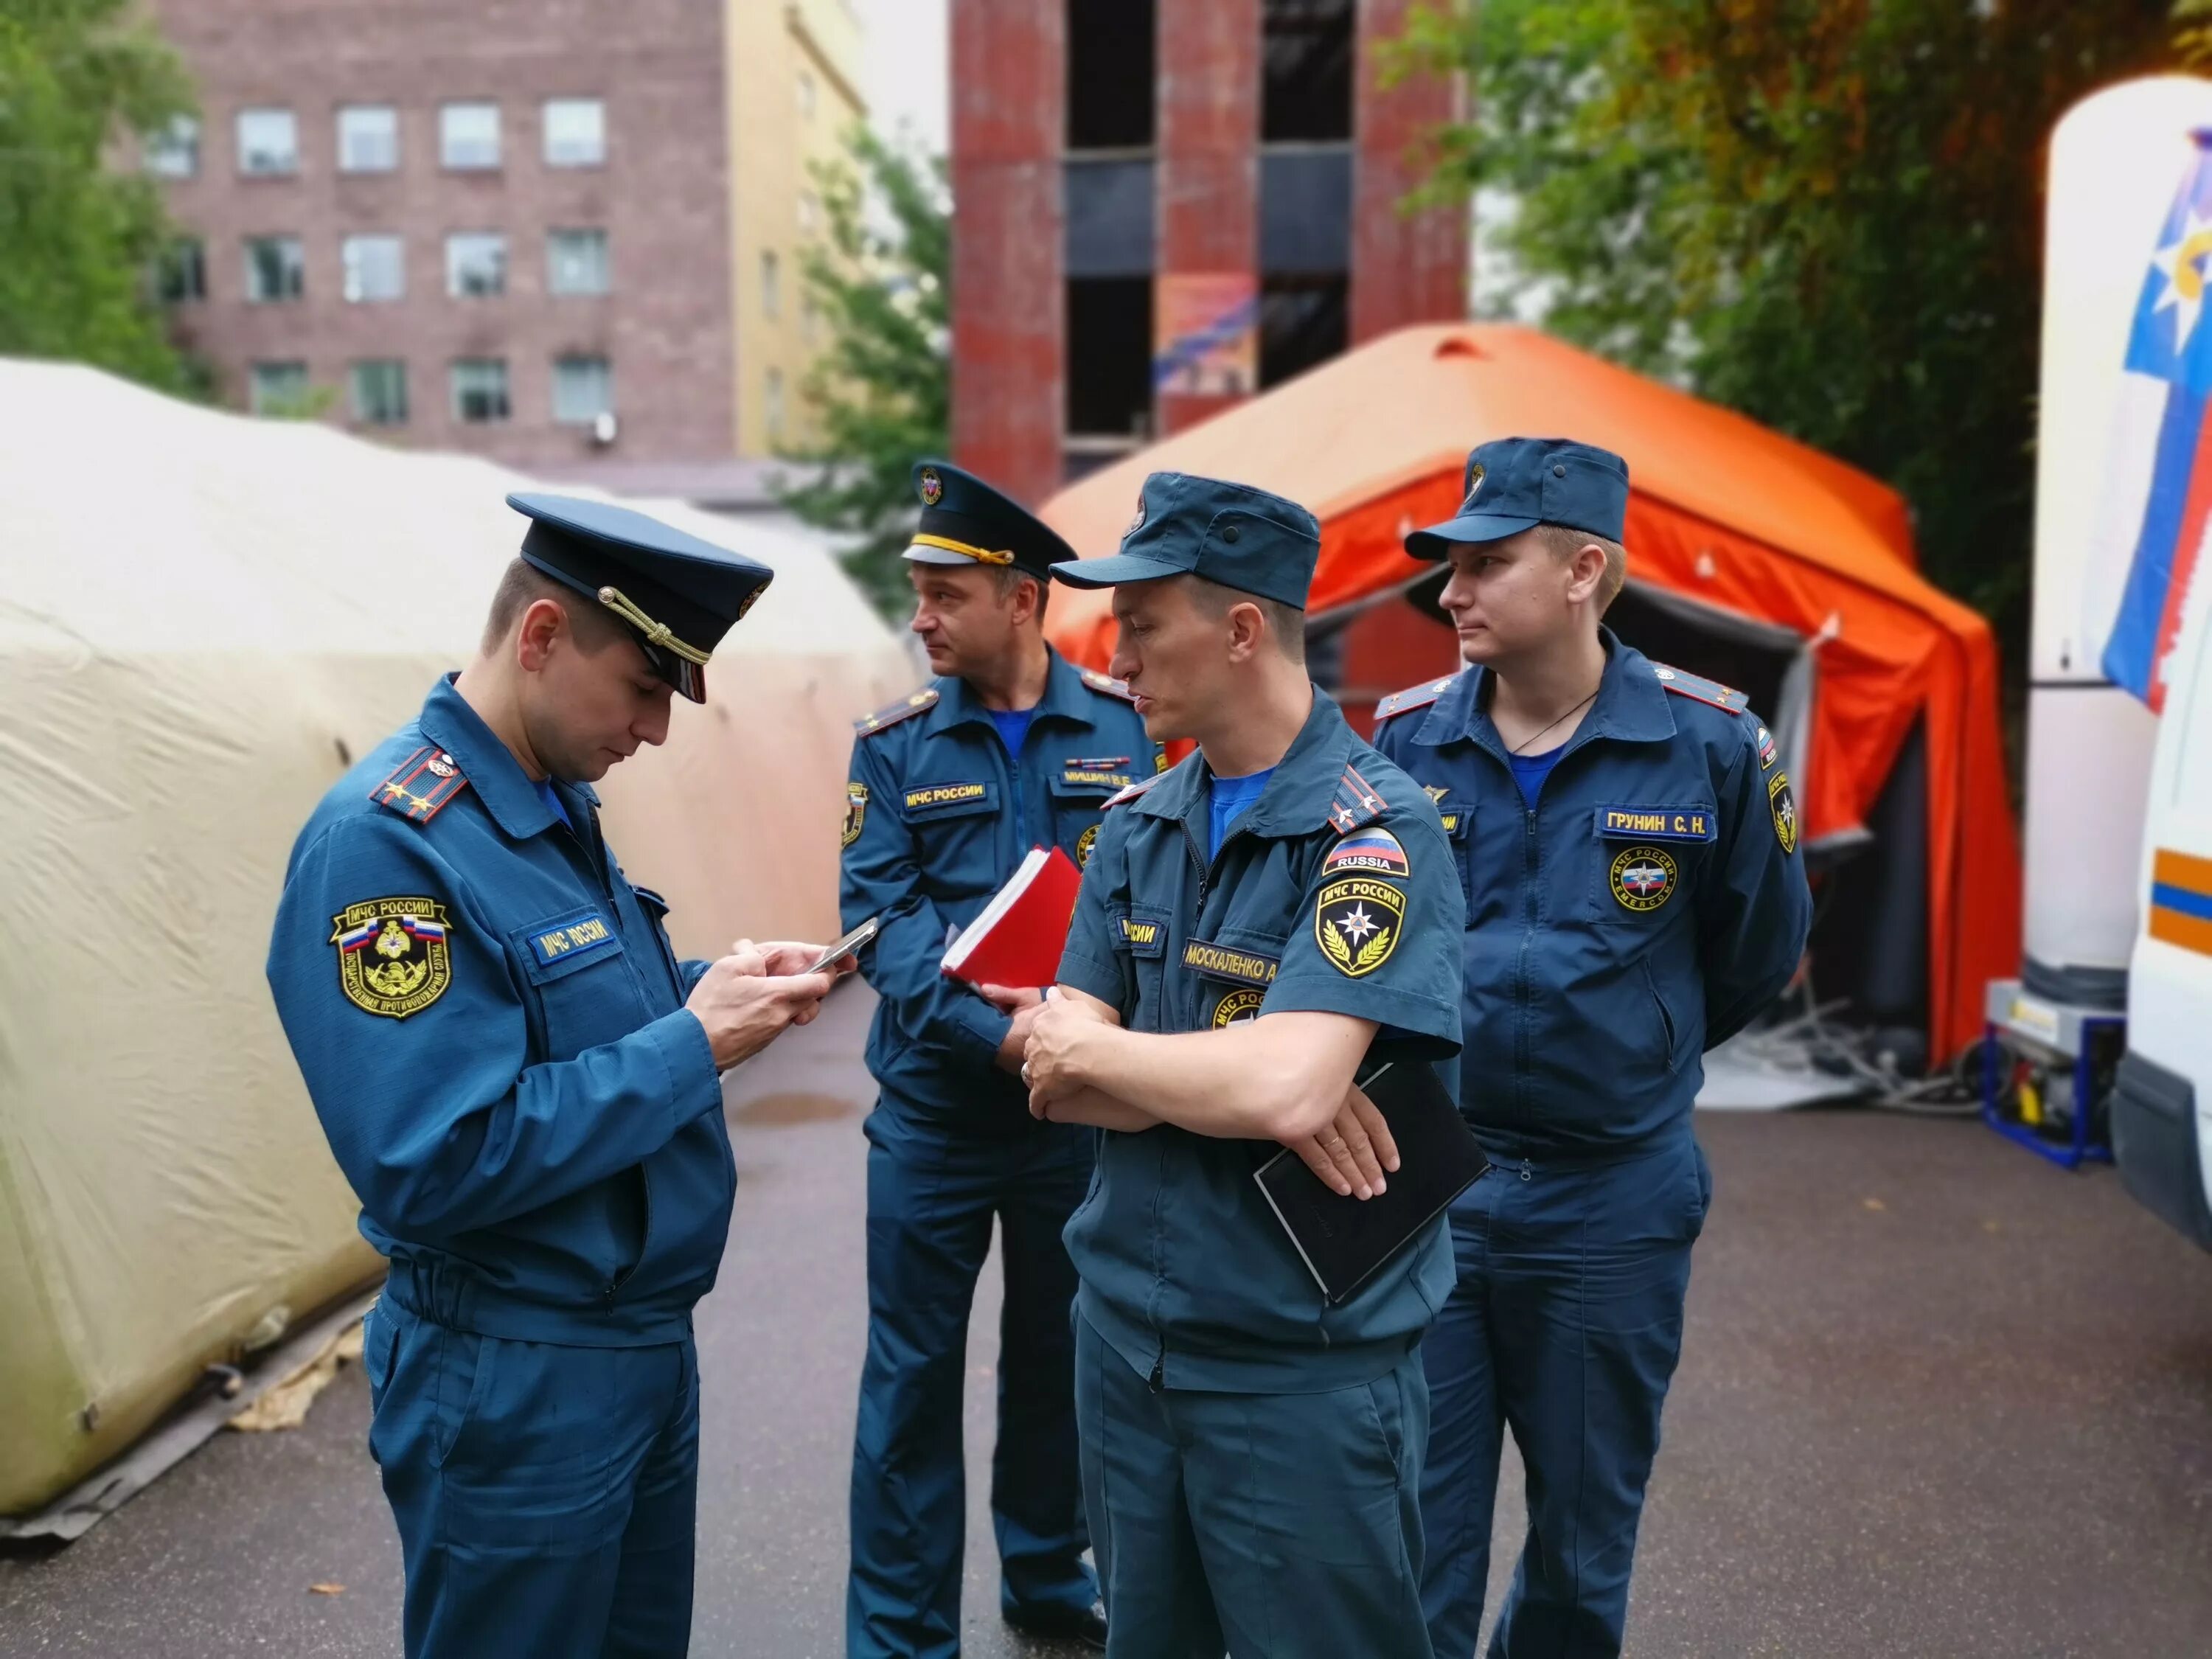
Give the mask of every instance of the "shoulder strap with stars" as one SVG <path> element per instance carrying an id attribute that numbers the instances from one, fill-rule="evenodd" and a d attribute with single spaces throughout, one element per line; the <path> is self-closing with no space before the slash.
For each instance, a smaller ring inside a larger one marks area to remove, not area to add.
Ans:
<path id="1" fill-rule="evenodd" d="M 369 793 L 372 800 L 414 823 L 427 823 L 469 786 L 453 756 L 428 744 L 414 750 L 392 773 Z"/>
<path id="2" fill-rule="evenodd" d="M 1097 670 L 1086 667 L 1080 670 L 1080 676 L 1085 684 L 1094 691 L 1116 697 L 1123 701 L 1133 703 L 1134 695 L 1126 684 Z"/>
<path id="3" fill-rule="evenodd" d="M 866 736 L 879 732 L 925 711 L 938 703 L 940 693 L 933 687 L 926 687 L 854 722 L 854 728 L 857 735 Z"/>
<path id="4" fill-rule="evenodd" d="M 1381 817 L 1387 809 L 1387 803 L 1351 765 L 1347 765 L 1340 781 L 1328 814 L 1328 823 L 1342 835 Z"/>
<path id="5" fill-rule="evenodd" d="M 1429 706 L 1437 701 L 1458 676 L 1448 676 L 1391 694 L 1376 704 L 1374 719 L 1379 723 L 1398 714 Z"/>
<path id="6" fill-rule="evenodd" d="M 1127 786 L 1104 801 L 1101 811 L 1109 810 L 1137 799 L 1160 781 L 1166 774 L 1161 773 Z"/>
<path id="7" fill-rule="evenodd" d="M 1745 713 L 1748 704 L 1747 694 L 1707 678 L 1671 666 L 1655 663 L 1652 669 L 1666 690 L 1738 714 Z"/>

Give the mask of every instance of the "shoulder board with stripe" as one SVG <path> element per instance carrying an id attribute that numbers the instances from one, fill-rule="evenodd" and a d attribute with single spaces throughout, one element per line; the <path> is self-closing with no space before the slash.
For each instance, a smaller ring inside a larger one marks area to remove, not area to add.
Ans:
<path id="1" fill-rule="evenodd" d="M 1354 769 L 1347 765 L 1340 780 L 1328 814 L 1328 823 L 1341 834 L 1347 833 L 1383 815 L 1388 805 Z"/>
<path id="2" fill-rule="evenodd" d="M 1101 811 L 1109 810 L 1134 799 L 1158 784 L 1166 774 L 1161 773 L 1127 786 L 1104 801 Z"/>
<path id="3" fill-rule="evenodd" d="M 1670 692 L 1738 714 L 1745 713 L 1748 704 L 1747 694 L 1707 678 L 1671 666 L 1654 663 L 1654 672 L 1663 687 Z"/>
<path id="4" fill-rule="evenodd" d="M 926 687 L 854 722 L 854 728 L 857 734 L 866 736 L 881 731 L 932 708 L 939 702 L 940 694 L 934 687 Z"/>
<path id="5" fill-rule="evenodd" d="M 420 745 L 370 793 L 370 799 L 412 822 L 427 823 L 468 787 L 468 781 L 452 756 L 434 745 Z"/>
<path id="6" fill-rule="evenodd" d="M 1437 701 L 1458 676 L 1451 675 L 1391 694 L 1376 704 L 1375 718 L 1378 723 L 1398 714 L 1429 706 Z"/>
<path id="7" fill-rule="evenodd" d="M 1084 684 L 1092 690 L 1116 697 L 1125 702 L 1134 702 L 1134 695 L 1125 683 L 1094 669 L 1084 668 L 1079 672 Z"/>

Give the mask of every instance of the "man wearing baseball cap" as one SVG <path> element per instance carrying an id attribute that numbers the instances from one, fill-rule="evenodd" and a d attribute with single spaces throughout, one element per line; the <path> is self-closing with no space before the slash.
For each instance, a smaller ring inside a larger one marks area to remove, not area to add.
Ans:
<path id="1" fill-rule="evenodd" d="M 1086 1504 L 1109 1622 L 1109 1655 L 1427 1659 L 1417 1493 L 1428 1417 L 1419 1342 L 1450 1286 L 1449 1247 L 1441 1217 L 1342 1302 L 1328 1303 L 1253 1177 L 1277 1141 L 1294 1147 L 1341 1193 L 1373 1194 L 1396 1158 L 1353 1077 L 1367 1058 L 1449 1059 L 1458 1040 L 1462 908 L 1452 857 L 1434 806 L 1412 781 L 1356 735 L 1304 669 L 1304 611 L 1320 543 L 1313 515 L 1279 495 L 1212 479 L 1154 473 L 1118 556 L 1054 567 L 1059 580 L 1112 589 L 1119 635 L 1113 663 L 1154 738 L 1196 739 L 1195 754 L 1109 802 L 1060 967 L 1058 994 L 1036 1017 L 1026 1050 L 1033 1113 L 1103 1127 L 1097 1181 L 1066 1232 L 1079 1276 L 1076 1389 Z"/>
<path id="2" fill-rule="evenodd" d="M 1617 454 L 1563 439 L 1510 438 L 1481 445 L 1468 457 L 1457 514 L 1407 538 L 1408 553 L 1450 566 L 1442 597 L 1468 669 L 1388 697 L 1378 708 L 1376 743 L 1437 800 L 1467 894 L 1461 1106 L 1494 1165 L 1452 1208 L 1457 1284 L 1423 1350 L 1435 1411 L 1421 1499 L 1429 1551 L 1422 1594 L 1437 1653 L 1472 1654 L 1481 1620 L 1502 1426 L 1510 1423 L 1528 1472 L 1529 1533 L 1489 1649 L 1492 1659 L 1620 1652 L 1638 1521 L 1679 1348 L 1691 1253 L 1711 1199 L 1711 1173 L 1690 1130 L 1704 1051 L 1741 1028 L 1788 983 L 1804 944 L 1810 914 L 1789 781 L 1772 738 L 1737 690 L 1646 659 L 1599 621 L 1625 581 L 1628 467 Z"/>

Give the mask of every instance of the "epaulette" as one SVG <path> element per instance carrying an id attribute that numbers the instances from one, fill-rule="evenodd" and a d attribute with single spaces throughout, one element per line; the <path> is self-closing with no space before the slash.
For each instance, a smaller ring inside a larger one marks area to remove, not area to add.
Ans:
<path id="1" fill-rule="evenodd" d="M 469 786 L 468 781 L 450 754 L 431 744 L 416 748 L 389 775 L 371 791 L 370 799 L 413 822 L 427 823 Z"/>
<path id="2" fill-rule="evenodd" d="M 1080 671 L 1080 676 L 1085 684 L 1091 690 L 1133 703 L 1134 695 L 1125 683 L 1094 669 L 1085 667 Z"/>
<path id="3" fill-rule="evenodd" d="M 1736 714 L 1743 714 L 1748 707 L 1748 695 L 1713 680 L 1656 662 L 1652 666 L 1658 680 L 1667 690 Z"/>
<path id="4" fill-rule="evenodd" d="M 1457 678 L 1455 673 L 1391 694 L 1379 702 L 1376 707 L 1375 718 L 1377 723 L 1400 714 L 1428 706 L 1436 702 Z"/>
<path id="5" fill-rule="evenodd" d="M 1139 797 L 1159 782 L 1165 774 L 1160 773 L 1129 785 L 1105 800 L 1100 811 L 1109 810 Z"/>
<path id="6" fill-rule="evenodd" d="M 1340 780 L 1328 814 L 1328 823 L 1342 835 L 1383 815 L 1388 805 L 1354 769 L 1347 765 Z"/>
<path id="7" fill-rule="evenodd" d="M 934 706 L 939 699 L 939 692 L 933 687 L 926 687 L 854 722 L 854 728 L 857 734 L 866 736 L 884 730 Z"/>

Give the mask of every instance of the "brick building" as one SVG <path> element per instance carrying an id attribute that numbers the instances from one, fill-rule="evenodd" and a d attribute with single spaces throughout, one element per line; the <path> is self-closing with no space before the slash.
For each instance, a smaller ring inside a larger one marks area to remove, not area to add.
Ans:
<path id="1" fill-rule="evenodd" d="M 1384 89 L 1377 47 L 1401 30 L 1409 0 L 951 0 L 951 163 L 958 231 L 954 242 L 954 456 L 1033 502 L 1087 469 L 1402 324 L 1464 315 L 1469 228 L 1463 208 L 1405 213 L 1420 135 L 1455 112 L 1456 87 L 1440 77 L 1414 77 Z"/>
<path id="2" fill-rule="evenodd" d="M 152 0 L 156 20 L 197 76 L 204 113 L 148 156 L 189 237 L 163 275 L 181 339 L 214 364 L 226 401 L 271 413 L 329 404 L 329 418 L 410 445 L 469 449 L 524 467 L 573 474 L 761 454 L 803 432 L 799 381 L 816 343 L 800 279 L 800 250 L 822 216 L 806 171 L 863 112 L 854 81 L 860 27 L 850 0 L 501 0 L 396 8 L 376 0 Z"/>

